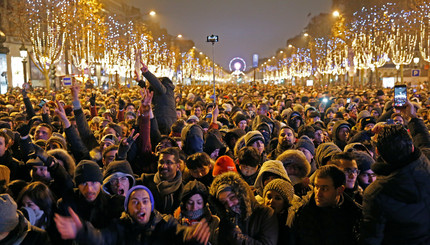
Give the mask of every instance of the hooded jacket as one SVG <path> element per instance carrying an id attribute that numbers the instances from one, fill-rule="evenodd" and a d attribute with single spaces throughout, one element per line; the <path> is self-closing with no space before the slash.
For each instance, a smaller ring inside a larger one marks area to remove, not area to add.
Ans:
<path id="1" fill-rule="evenodd" d="M 377 180 L 367 187 L 364 194 L 363 205 L 363 211 L 364 217 L 361 234 L 361 244 L 430 244 L 430 211 L 429 207 L 430 199 L 430 163 L 429 159 L 430 141 L 430 135 L 422 120 L 418 119 L 412 119 L 408 125 L 415 146 L 415 150 L 405 162 L 397 164 L 387 163 L 380 159 L 372 165 L 372 169 L 378 176 Z"/>
<path id="2" fill-rule="evenodd" d="M 327 159 L 330 159 L 332 155 L 342 152 L 340 148 L 335 144 L 331 142 L 327 142 L 329 143 L 324 143 L 320 144 L 316 150 L 315 158 L 314 158 L 316 162 L 318 168 L 326 164 L 327 163 Z"/>
<path id="3" fill-rule="evenodd" d="M 332 132 L 332 137 L 333 143 L 335 143 L 342 151 L 347 144 L 347 142 L 343 141 L 340 140 L 338 136 L 339 131 L 341 127 L 347 126 L 351 131 L 351 126 L 347 121 L 343 120 L 339 120 L 338 122 L 337 120 L 333 127 Z"/>
<path id="4" fill-rule="evenodd" d="M 256 190 L 259 196 L 257 199 L 261 204 L 263 202 L 262 201 L 264 186 L 263 180 L 265 173 L 270 173 L 278 175 L 281 178 L 291 183 L 291 181 L 281 161 L 275 160 L 270 160 L 265 162 L 264 162 L 260 170 L 255 182 L 254 187 Z"/>
<path id="5" fill-rule="evenodd" d="M 278 224 L 276 216 L 271 208 L 258 204 L 254 197 L 251 189 L 241 177 L 236 172 L 226 172 L 216 177 L 210 189 L 210 200 L 217 211 L 217 215 L 221 218 L 218 231 L 218 239 L 217 244 L 249 245 L 254 244 L 258 244 L 273 245 L 277 244 L 278 236 Z M 217 198 L 218 189 L 224 185 L 228 185 L 239 200 L 241 212 L 239 215 L 227 210 L 220 202 Z"/>
<path id="6" fill-rule="evenodd" d="M 114 161 L 110 163 L 106 169 L 103 174 L 103 184 L 102 189 L 107 193 L 111 195 L 112 195 L 110 185 L 110 180 L 113 178 L 123 177 L 127 177 L 129 181 L 129 188 L 133 187 L 135 183 L 135 177 L 133 176 L 133 172 L 131 167 L 127 160 L 121 160 L 119 161 Z"/>
<path id="7" fill-rule="evenodd" d="M 204 143 L 203 136 L 203 129 L 198 125 L 193 124 L 189 124 L 184 128 L 183 129 L 181 133 L 181 138 L 183 142 L 183 148 L 182 148 L 187 155 L 191 155 L 198 152 L 203 152 L 203 147 Z"/>

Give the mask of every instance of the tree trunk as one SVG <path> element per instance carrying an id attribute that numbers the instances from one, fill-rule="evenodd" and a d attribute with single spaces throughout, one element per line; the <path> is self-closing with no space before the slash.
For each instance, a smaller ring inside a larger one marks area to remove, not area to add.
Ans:
<path id="1" fill-rule="evenodd" d="M 50 91 L 50 81 L 49 74 L 49 70 L 47 70 L 42 74 L 44 74 L 45 80 L 45 86 L 47 91 Z"/>

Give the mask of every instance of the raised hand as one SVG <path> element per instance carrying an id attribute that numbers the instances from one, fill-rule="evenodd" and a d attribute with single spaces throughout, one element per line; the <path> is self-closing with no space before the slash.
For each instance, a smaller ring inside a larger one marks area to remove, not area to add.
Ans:
<path id="1" fill-rule="evenodd" d="M 69 239 L 75 239 L 79 230 L 82 229 L 83 226 L 77 214 L 69 207 L 68 210 L 70 214 L 70 217 L 67 217 L 56 214 L 55 215 L 54 219 L 58 230 L 61 235 L 62 238 L 66 240 Z"/>
<path id="2" fill-rule="evenodd" d="M 24 83 L 22 87 L 21 93 L 22 91 L 23 98 L 28 98 L 27 90 L 28 88 L 28 83 Z"/>
<path id="3" fill-rule="evenodd" d="M 140 61 L 142 67 L 141 68 L 141 72 L 144 73 L 148 72 L 149 69 L 148 68 L 146 64 L 145 65 L 143 61 Z"/>
<path id="4" fill-rule="evenodd" d="M 119 106 L 119 110 L 123 110 L 125 107 L 125 101 L 119 96 L 118 104 Z"/>
<path id="5" fill-rule="evenodd" d="M 70 87 L 73 98 L 76 101 L 80 100 L 79 99 L 80 86 L 79 84 L 75 84 Z"/>
<path id="6" fill-rule="evenodd" d="M 93 108 L 96 104 L 96 94 L 94 93 L 92 93 L 90 98 L 89 99 L 90 104 Z"/>
<path id="7" fill-rule="evenodd" d="M 48 103 L 45 103 L 42 107 L 42 113 L 45 114 L 49 114 L 50 111 L 49 110 Z"/>
<path id="8" fill-rule="evenodd" d="M 63 127 L 65 128 L 69 128 L 71 125 L 70 121 L 68 119 L 64 109 L 62 105 L 59 101 L 56 101 L 56 109 L 54 111 L 55 114 L 58 115 L 63 123 Z"/>
<path id="9" fill-rule="evenodd" d="M 130 137 L 124 138 L 122 139 L 119 146 L 117 155 L 118 157 L 118 159 L 126 159 L 127 155 L 127 152 L 130 150 L 131 146 L 139 136 L 139 133 L 133 136 L 133 135 L 135 131 L 133 128 L 129 136 Z"/>
<path id="10" fill-rule="evenodd" d="M 140 92 L 142 98 L 140 108 L 139 106 L 139 111 L 141 115 L 145 115 L 150 112 L 153 95 L 153 91 L 150 92 L 148 89 L 141 89 Z"/>
<path id="11" fill-rule="evenodd" d="M 193 231 L 189 234 L 191 234 L 187 239 L 188 241 L 193 240 L 194 240 L 201 244 L 207 244 L 208 241 L 210 236 L 210 229 L 205 219 L 203 219 L 195 226 L 193 226 Z"/>
<path id="12" fill-rule="evenodd" d="M 405 119 L 409 121 L 410 119 L 415 118 L 417 117 L 416 113 L 416 109 L 413 105 L 408 99 L 405 104 L 405 107 L 400 109 L 400 112 Z"/>

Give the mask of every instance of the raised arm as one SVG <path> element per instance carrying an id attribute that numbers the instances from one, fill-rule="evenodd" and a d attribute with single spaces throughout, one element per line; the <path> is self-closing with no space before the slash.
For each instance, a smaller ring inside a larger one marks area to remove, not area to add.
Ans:
<path id="1" fill-rule="evenodd" d="M 84 159 L 90 159 L 89 152 L 88 148 L 85 145 L 82 141 L 81 137 L 80 137 L 76 128 L 72 126 L 68 118 L 67 117 L 63 107 L 62 104 L 57 101 L 57 107 L 55 110 L 55 114 L 59 117 L 62 122 L 64 130 L 66 134 L 66 139 L 71 145 L 71 151 L 77 163 Z"/>
<path id="2" fill-rule="evenodd" d="M 80 86 L 76 84 L 72 86 L 71 87 L 71 91 L 73 99 L 73 103 L 74 115 L 76 120 L 77 128 L 79 132 L 81 138 L 85 145 L 88 149 L 91 149 L 99 145 L 94 135 L 89 126 L 81 106 L 81 104 L 79 100 L 79 96 Z"/>
<path id="3" fill-rule="evenodd" d="M 161 94 L 165 94 L 167 90 L 164 85 L 160 82 L 158 78 L 149 71 L 147 66 L 142 62 L 142 66 L 141 70 L 143 75 L 148 81 L 154 89 L 157 92 Z"/>

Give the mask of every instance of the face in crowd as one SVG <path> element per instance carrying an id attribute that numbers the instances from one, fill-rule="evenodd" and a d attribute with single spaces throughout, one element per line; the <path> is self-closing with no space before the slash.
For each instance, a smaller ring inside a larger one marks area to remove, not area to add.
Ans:
<path id="1" fill-rule="evenodd" d="M 343 193 L 344 187 L 343 185 L 337 188 L 335 188 L 333 180 L 329 177 L 325 178 L 316 177 L 315 180 L 314 184 L 315 202 L 318 207 L 335 207 L 340 199 L 340 195 Z"/>
<path id="2" fill-rule="evenodd" d="M 37 125 L 34 135 L 35 142 L 36 141 L 40 139 L 44 140 L 48 140 L 51 137 L 52 133 L 51 129 L 42 125 L 39 125 L 38 127 Z"/>
<path id="3" fill-rule="evenodd" d="M 150 197 L 147 191 L 143 189 L 138 189 L 134 191 L 133 191 L 130 196 L 127 209 L 129 214 L 132 218 L 136 222 L 141 225 L 144 225 L 148 223 L 150 219 L 152 207 Z"/>
<path id="4" fill-rule="evenodd" d="M 187 211 L 197 211 L 203 208 L 204 206 L 204 201 L 203 197 L 199 194 L 195 194 L 189 198 L 185 204 L 185 207 Z"/>
<path id="5" fill-rule="evenodd" d="M 231 191 L 223 191 L 219 194 L 218 199 L 224 206 L 227 210 L 230 210 L 237 214 L 241 214 L 240 205 L 239 199 L 235 193 Z"/>
<path id="6" fill-rule="evenodd" d="M 91 202 L 95 201 L 99 194 L 101 189 L 101 183 L 99 182 L 87 181 L 89 182 L 82 183 L 78 185 L 78 188 L 80 192 L 87 202 Z"/>
<path id="7" fill-rule="evenodd" d="M 158 171 L 161 179 L 164 180 L 170 181 L 174 179 L 179 168 L 179 163 L 175 162 L 174 155 L 168 154 L 161 154 L 158 163 Z"/>
<path id="8" fill-rule="evenodd" d="M 276 214 L 278 214 L 282 212 L 284 208 L 285 202 L 281 195 L 275 190 L 268 190 L 265 197 L 264 201 L 265 205 L 270 207 L 274 210 Z"/>
<path id="9" fill-rule="evenodd" d="M 109 180 L 110 186 L 110 188 L 113 194 L 122 195 L 120 196 L 125 196 L 128 191 L 130 188 L 130 182 L 128 178 L 129 177 L 123 176 L 117 178 L 113 178 Z"/>

